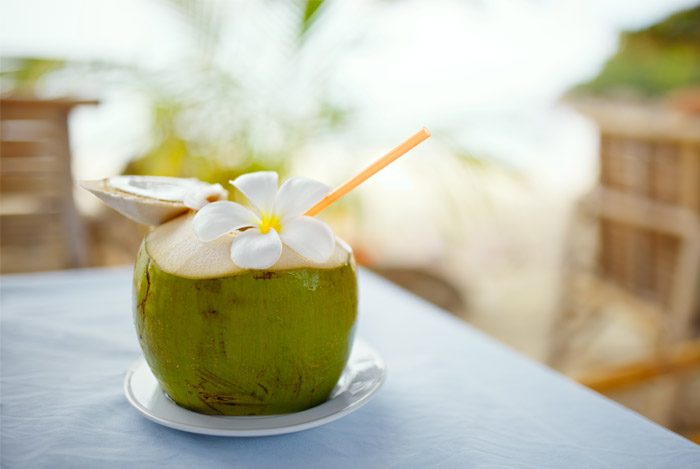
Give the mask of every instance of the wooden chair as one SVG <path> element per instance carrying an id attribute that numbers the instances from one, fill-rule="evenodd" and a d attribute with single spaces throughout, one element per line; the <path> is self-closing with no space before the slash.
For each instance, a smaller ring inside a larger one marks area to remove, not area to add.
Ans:
<path id="1" fill-rule="evenodd" d="M 0 103 L 0 273 L 21 272 L 81 267 L 86 265 L 86 247 L 83 225 L 73 200 L 73 179 L 71 171 L 71 156 L 68 126 L 68 116 L 72 108 L 79 105 L 96 105 L 97 101 L 59 99 L 47 100 L 28 98 L 1 98 Z"/>
<path id="2" fill-rule="evenodd" d="M 583 371 L 575 374 L 571 377 L 590 389 L 607 395 L 613 398 L 624 395 L 625 391 L 643 386 L 650 383 L 667 380 L 665 392 L 668 401 L 664 403 L 665 423 L 673 426 L 685 436 L 696 444 L 700 444 L 700 429 L 695 425 L 690 429 L 679 427 L 678 417 L 672 414 L 675 408 L 687 398 L 681 395 L 679 383 L 683 382 L 684 378 L 692 377 L 693 373 L 697 376 L 700 369 L 700 339 L 690 339 L 663 349 L 654 356 L 616 366 L 601 367 Z M 683 409 L 675 409 L 677 413 L 686 411 Z M 690 394 L 694 391 L 690 387 Z"/>
<path id="3" fill-rule="evenodd" d="M 598 256 L 588 274 L 593 278 L 589 291 L 600 295 L 599 304 L 614 298 L 628 305 L 628 310 L 656 329 L 656 340 L 650 353 L 629 363 L 611 363 L 572 371 L 571 376 L 595 390 L 609 394 L 663 377 L 674 376 L 680 377 L 694 370 L 700 371 L 700 342 L 698 338 L 700 317 L 700 117 L 647 106 L 620 106 L 614 103 L 580 102 L 575 105 L 598 123 L 601 133 L 600 161 L 601 165 L 599 184 L 581 203 L 579 217 L 586 217 L 597 225 Z M 555 319 L 549 362 L 561 370 L 572 352 L 570 344 L 583 330 L 586 317 L 580 313 L 573 319 L 577 299 L 567 284 L 560 315 Z M 672 427 L 681 379 L 677 379 L 658 396 L 663 402 L 655 412 L 658 422 Z M 571 265 L 565 268 L 567 280 L 581 274 L 582 266 Z"/>

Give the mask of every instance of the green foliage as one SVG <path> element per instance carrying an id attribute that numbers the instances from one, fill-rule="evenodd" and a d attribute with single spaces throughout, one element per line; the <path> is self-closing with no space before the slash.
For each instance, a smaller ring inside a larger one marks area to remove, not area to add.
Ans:
<path id="1" fill-rule="evenodd" d="M 55 71 L 62 69 L 66 65 L 66 61 L 62 60 L 35 58 L 22 58 L 4 57 L 0 62 L 2 69 L 0 72 L 4 85 L 10 87 L 14 94 L 19 95 L 32 96 L 39 81 L 45 76 Z"/>
<path id="2" fill-rule="evenodd" d="M 593 80 L 578 87 L 580 91 L 596 94 L 605 94 L 625 90 L 630 90 L 639 94 L 654 96 L 663 95 L 677 88 L 700 84 L 700 6 L 671 16 L 660 23 L 643 30 L 624 34 L 622 38 L 620 50 L 605 66 L 602 72 Z"/>
<path id="3" fill-rule="evenodd" d="M 655 38 L 658 42 L 673 43 L 700 44 L 700 6 L 674 14 L 665 20 L 640 32 L 640 34 Z"/>
<path id="4" fill-rule="evenodd" d="M 319 10 L 326 0 L 306 0 L 302 3 L 304 4 L 303 11 L 303 17 L 300 31 L 302 36 L 304 35 L 313 24 L 316 19 L 319 15 Z"/>

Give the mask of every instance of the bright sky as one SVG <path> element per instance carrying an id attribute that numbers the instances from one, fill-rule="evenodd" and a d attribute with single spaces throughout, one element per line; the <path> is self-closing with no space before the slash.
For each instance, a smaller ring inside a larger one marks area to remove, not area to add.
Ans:
<path id="1" fill-rule="evenodd" d="M 455 140 L 477 153 L 491 155 L 537 173 L 547 180 L 574 178 L 584 170 L 590 172 L 595 144 L 591 126 L 573 113 L 553 104 L 566 89 L 596 74 L 616 48 L 619 30 L 643 27 L 671 13 L 698 3 L 690 0 L 471 0 L 396 1 L 344 0 L 330 1 L 323 23 L 318 23 L 317 40 L 302 60 L 300 77 L 308 78 L 273 83 L 285 55 L 284 40 L 289 12 L 283 3 L 218 0 L 223 9 L 226 44 L 217 60 L 248 72 L 251 96 L 272 112 L 288 113 L 304 107 L 304 97 L 318 67 L 331 66 L 330 79 L 341 98 L 351 100 L 357 108 L 356 120 L 348 133 L 354 142 L 362 142 L 353 152 L 371 144 L 384 149 L 425 125 L 437 133 L 450 133 Z M 187 59 L 190 48 L 186 26 L 164 0 L 3 0 L 0 12 L 0 50 L 3 55 L 23 55 L 79 59 L 106 59 L 158 70 Z M 96 95 L 103 101 L 98 109 L 78 111 L 72 121 L 77 177 L 98 177 L 115 173 L 147 143 L 148 113 L 141 96 L 118 89 L 93 89 L 69 83 L 46 83 L 45 92 L 50 95 L 73 91 Z"/>

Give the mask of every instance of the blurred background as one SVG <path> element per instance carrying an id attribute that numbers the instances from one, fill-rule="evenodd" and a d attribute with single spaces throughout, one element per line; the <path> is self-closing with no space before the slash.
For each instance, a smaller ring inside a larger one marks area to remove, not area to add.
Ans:
<path id="1" fill-rule="evenodd" d="M 240 0 L 5 0 L 0 7 L 1 100 L 0 266 L 3 274 L 132 263 L 145 230 L 120 216 L 74 185 L 75 179 L 99 179 L 119 174 L 190 176 L 221 184 L 249 170 L 274 169 L 284 176 L 305 175 L 336 186 L 425 125 L 434 136 L 321 215 L 354 248 L 360 263 L 440 306 L 505 343 L 699 443 L 700 439 L 700 3 L 686 0 L 434 0 L 263 0 L 251 3 Z"/>

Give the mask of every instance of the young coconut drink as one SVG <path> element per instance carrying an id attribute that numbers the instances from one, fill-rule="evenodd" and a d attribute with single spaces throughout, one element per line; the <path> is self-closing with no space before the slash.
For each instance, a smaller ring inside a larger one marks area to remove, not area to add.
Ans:
<path id="1" fill-rule="evenodd" d="M 350 246 L 338 239 L 327 225 L 313 216 L 430 135 L 425 129 L 330 194 L 330 187 L 306 178 L 289 178 L 278 188 L 278 175 L 273 172 L 248 173 L 230 182 L 248 199 L 251 209 L 224 199 L 228 193 L 219 185 L 210 185 L 199 181 L 174 178 L 126 176 L 80 183 L 122 214 L 138 222 L 157 226 L 144 238 L 137 256 L 134 274 L 133 314 L 139 341 L 148 365 L 164 391 L 179 405 L 199 413 L 221 415 L 266 415 L 296 412 L 318 405 L 328 398 L 343 372 L 351 351 L 357 315 L 357 284 L 355 263 Z"/>
<path id="2" fill-rule="evenodd" d="M 134 321 L 144 356 L 163 390 L 180 406 L 205 414 L 244 415 L 282 414 L 306 409 L 326 400 L 341 375 L 351 349 L 357 310 L 357 287 L 355 266 L 351 251 L 344 242 L 337 242 L 331 229 L 318 219 L 301 215 L 331 192 L 329 186 L 304 178 L 290 178 L 278 189 L 278 176 L 273 171 L 246 174 L 231 182 L 250 200 L 253 210 L 228 200 L 206 201 L 226 196 L 221 187 L 175 178 L 125 177 L 82 183 L 119 211 L 141 223 L 159 224 L 143 240 L 134 271 Z"/>

